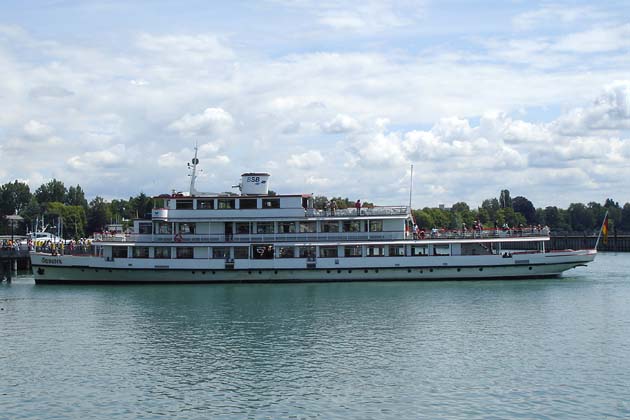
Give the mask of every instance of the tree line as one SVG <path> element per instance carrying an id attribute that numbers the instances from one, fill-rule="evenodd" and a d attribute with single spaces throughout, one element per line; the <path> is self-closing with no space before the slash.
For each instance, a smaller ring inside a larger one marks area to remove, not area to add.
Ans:
<path id="1" fill-rule="evenodd" d="M 53 179 L 31 192 L 29 185 L 18 180 L 0 185 L 0 234 L 10 234 L 11 229 L 5 216 L 17 214 L 24 218 L 24 223 L 17 227 L 16 234 L 23 234 L 27 230 L 35 230 L 35 220 L 43 221 L 43 226 L 57 226 L 61 217 L 65 237 L 72 238 L 86 237 L 96 232 L 102 232 L 107 225 L 113 222 L 147 217 L 154 205 L 153 199 L 142 193 L 128 199 L 114 199 L 108 202 L 99 196 L 88 202 L 80 185 L 66 187 L 62 181 Z M 531 201 L 522 196 L 511 198 L 509 190 L 503 189 L 497 198 L 484 199 L 479 207 L 473 209 L 465 202 L 457 202 L 449 209 L 428 207 L 412 210 L 417 225 L 424 229 L 440 228 L 451 229 L 460 229 L 464 223 L 470 228 L 476 220 L 486 227 L 502 226 L 506 224 L 511 227 L 535 225 L 546 225 L 555 231 L 578 232 L 591 232 L 599 230 L 605 213 L 609 211 L 609 227 L 612 232 L 621 231 L 630 233 L 630 203 L 625 203 L 622 207 L 610 197 L 603 203 L 572 203 L 565 209 L 554 206 L 536 208 Z M 355 200 L 339 197 L 314 196 L 315 208 L 324 208 L 326 202 L 334 200 L 339 208 L 353 207 Z M 372 207 L 373 203 L 364 202 L 362 207 Z"/>
<path id="2" fill-rule="evenodd" d="M 17 181 L 0 185 L 0 234 L 11 234 L 11 228 L 5 216 L 16 214 L 24 218 L 24 223 L 14 227 L 14 234 L 23 234 L 27 231 L 45 228 L 54 232 L 59 223 L 63 223 L 63 233 L 66 238 L 77 238 L 86 237 L 96 232 L 102 232 L 108 224 L 145 216 L 153 209 L 153 199 L 142 193 L 127 200 L 121 199 L 115 199 L 108 202 L 99 196 L 88 202 L 80 185 L 66 187 L 62 181 L 54 179 L 42 185 L 32 193 L 28 184 Z M 39 220 L 39 226 L 34 226 Z"/>

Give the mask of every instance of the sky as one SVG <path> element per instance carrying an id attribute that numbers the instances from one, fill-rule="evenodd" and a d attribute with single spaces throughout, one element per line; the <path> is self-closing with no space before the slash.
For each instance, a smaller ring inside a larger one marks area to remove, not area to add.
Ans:
<path id="1" fill-rule="evenodd" d="M 201 173 L 196 188 L 208 192 L 231 191 L 243 172 L 271 172 L 270 188 L 279 193 L 310 193 L 369 201 L 379 205 L 408 204 L 413 164 L 412 206 L 418 208 L 465 201 L 474 207 L 508 189 L 512 196 L 526 196 L 537 207 L 613 199 L 622 205 L 630 199 L 630 4 L 626 1 L 589 2 L 481 1 L 337 1 L 279 0 L 235 1 L 4 0 L 0 12 L 0 184 L 17 180 L 29 183 L 32 191 L 53 178 L 82 187 L 88 197 L 127 198 L 141 193 L 153 195 L 189 189 L 188 165 L 198 144 Z"/>

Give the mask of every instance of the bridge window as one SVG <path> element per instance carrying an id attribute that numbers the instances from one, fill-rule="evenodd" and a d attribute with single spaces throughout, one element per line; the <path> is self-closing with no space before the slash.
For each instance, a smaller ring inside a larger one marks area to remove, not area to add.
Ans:
<path id="1" fill-rule="evenodd" d="M 338 233 L 339 231 L 339 223 L 335 221 L 331 222 L 326 221 L 322 223 L 322 232 L 333 233 Z"/>
<path id="2" fill-rule="evenodd" d="M 193 200 L 191 199 L 187 200 L 176 200 L 176 209 L 193 209 Z"/>
<path id="3" fill-rule="evenodd" d="M 405 246 L 398 246 L 390 245 L 389 250 L 389 256 L 405 256 Z"/>
<path id="4" fill-rule="evenodd" d="M 447 256 L 450 254 L 449 249 L 449 245 L 434 245 L 434 255 L 441 256 Z"/>
<path id="5" fill-rule="evenodd" d="M 235 209 L 235 199 L 219 199 L 218 202 L 218 208 L 221 209 Z"/>
<path id="6" fill-rule="evenodd" d="M 316 255 L 316 251 L 314 246 L 301 246 L 303 247 L 298 247 L 298 253 L 300 258 L 308 258 L 315 257 Z"/>
<path id="7" fill-rule="evenodd" d="M 172 234 L 172 225 L 171 223 L 158 221 L 159 222 L 155 222 L 155 233 L 158 234 Z"/>
<path id="8" fill-rule="evenodd" d="M 198 199 L 197 202 L 197 209 L 214 209 L 214 199 Z"/>
<path id="9" fill-rule="evenodd" d="M 195 223 L 180 223 L 179 226 L 179 232 L 183 234 L 194 234 L 195 232 Z"/>
<path id="10" fill-rule="evenodd" d="M 375 257 L 384 256 L 384 247 L 382 246 L 369 246 L 367 249 L 367 256 L 371 257 Z"/>
<path id="11" fill-rule="evenodd" d="M 257 199 L 253 198 L 255 199 L 240 199 L 239 208 L 242 209 L 256 209 L 257 207 Z"/>
<path id="12" fill-rule="evenodd" d="M 411 249 L 411 255 L 414 256 L 424 256 L 428 255 L 428 246 L 424 245 L 426 246 L 412 246 Z"/>
<path id="13" fill-rule="evenodd" d="M 138 226 L 138 233 L 141 234 L 146 234 L 150 235 L 152 230 L 152 224 L 150 223 L 139 223 Z"/>
<path id="14" fill-rule="evenodd" d="M 280 199 L 278 198 L 265 198 L 263 199 L 262 200 L 262 209 L 280 208 Z"/>

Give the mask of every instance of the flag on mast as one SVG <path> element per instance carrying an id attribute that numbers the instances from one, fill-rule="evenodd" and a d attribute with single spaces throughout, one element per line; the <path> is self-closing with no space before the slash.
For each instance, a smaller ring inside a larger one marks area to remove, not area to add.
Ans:
<path id="1" fill-rule="evenodd" d="M 609 231 L 608 226 L 608 216 L 606 215 L 603 222 L 602 227 L 603 244 L 607 244 L 608 234 Z"/>

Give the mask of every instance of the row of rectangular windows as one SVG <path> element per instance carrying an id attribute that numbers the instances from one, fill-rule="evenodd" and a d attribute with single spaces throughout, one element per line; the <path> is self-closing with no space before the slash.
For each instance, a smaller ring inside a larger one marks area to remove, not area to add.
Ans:
<path id="1" fill-rule="evenodd" d="M 208 256 L 203 258 L 223 259 L 227 258 L 242 259 L 304 258 L 316 257 L 318 250 L 320 258 L 359 257 L 365 256 L 369 257 L 390 256 L 424 256 L 429 255 L 430 250 L 429 246 L 365 246 L 322 246 L 318 247 L 306 246 L 301 247 L 264 245 L 253 245 L 249 247 L 214 247 L 210 249 L 206 247 L 198 247 L 200 254 L 206 255 L 204 251 L 208 250 Z M 180 259 L 195 259 L 194 247 L 175 247 L 174 254 L 171 247 L 137 247 L 132 247 L 132 258 L 151 258 L 150 249 L 153 249 L 153 258 L 160 259 L 169 259 L 173 257 Z M 129 258 L 128 247 L 115 245 L 112 249 L 112 258 Z M 449 245 L 436 245 L 432 247 L 433 255 L 449 255 Z"/>
<path id="2" fill-rule="evenodd" d="M 311 221 L 304 221 L 302 222 L 256 222 L 255 225 L 250 222 L 234 222 L 231 230 L 236 234 L 248 234 L 252 233 L 261 234 L 272 234 L 276 233 L 280 234 L 295 233 L 317 233 L 317 222 Z M 320 227 L 320 231 L 324 233 L 353 232 L 360 232 L 364 231 L 375 232 L 383 232 L 383 220 L 375 220 L 365 221 L 367 225 L 363 221 L 357 220 L 351 220 L 349 221 L 322 221 Z M 156 221 L 154 231 L 155 234 L 173 234 L 174 230 L 183 234 L 195 234 L 197 230 L 196 223 L 192 222 L 182 223 L 177 223 Z M 151 226 L 147 223 L 140 223 L 139 230 L 139 234 L 151 234 Z"/>

